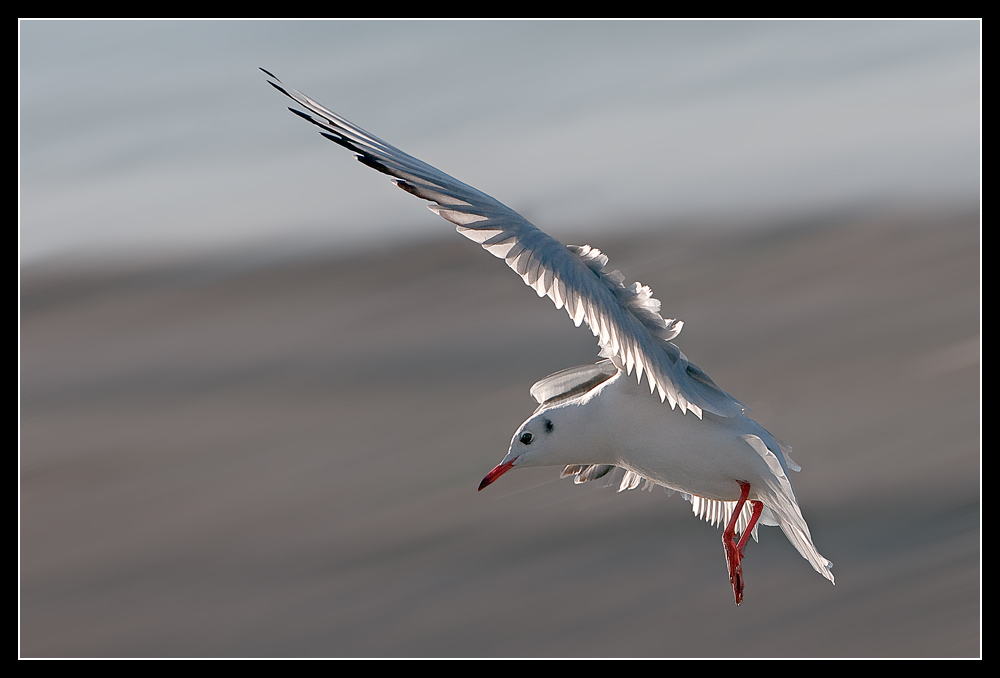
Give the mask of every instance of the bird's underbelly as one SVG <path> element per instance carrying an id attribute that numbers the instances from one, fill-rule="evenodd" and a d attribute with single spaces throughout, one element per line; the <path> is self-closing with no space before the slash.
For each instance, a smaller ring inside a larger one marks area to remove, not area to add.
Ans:
<path id="1" fill-rule="evenodd" d="M 660 469 L 654 470 L 639 468 L 628 468 L 638 474 L 664 487 L 684 493 L 698 496 L 708 499 L 734 501 L 739 498 L 741 490 L 738 480 L 743 480 L 741 476 L 746 474 L 717 473 L 696 476 L 685 472 L 673 472 L 669 469 Z"/>
<path id="2" fill-rule="evenodd" d="M 625 426 L 628 434 L 616 437 L 614 455 L 617 459 L 616 464 L 668 488 L 710 499 L 733 501 L 739 498 L 741 489 L 738 480 L 751 483 L 751 497 L 756 496 L 755 490 L 771 472 L 766 463 L 756 451 L 740 437 L 738 422 L 732 420 L 698 419 L 692 414 L 660 409 L 653 425 L 648 417 Z"/>

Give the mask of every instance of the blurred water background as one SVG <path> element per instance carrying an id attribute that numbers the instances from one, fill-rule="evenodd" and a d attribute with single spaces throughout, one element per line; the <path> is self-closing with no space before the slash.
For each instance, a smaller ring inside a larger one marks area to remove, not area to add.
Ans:
<path id="1" fill-rule="evenodd" d="M 20 21 L 19 25 L 20 465 L 20 651 L 22 656 L 978 656 L 980 652 L 980 265 L 981 43 L 979 21 L 774 22 Z M 533 408 L 527 387 L 550 372 L 596 359 L 593 338 L 532 294 L 504 265 L 290 113 L 256 67 L 262 67 L 379 136 L 503 201 L 564 241 L 598 245 L 628 277 L 651 285 L 667 315 L 685 320 L 680 348 L 794 449 L 803 471 L 792 479 L 819 550 L 836 563 L 836 588 L 815 574 L 775 529 L 747 548 L 745 603 L 733 607 L 718 532 L 693 518 L 680 498 L 558 482 L 556 469 L 522 470 L 479 494 L 477 482 L 505 453 L 511 434 Z"/>

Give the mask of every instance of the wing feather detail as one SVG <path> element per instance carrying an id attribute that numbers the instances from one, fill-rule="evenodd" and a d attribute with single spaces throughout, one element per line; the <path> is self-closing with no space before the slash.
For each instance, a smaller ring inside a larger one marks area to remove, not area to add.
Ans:
<path id="1" fill-rule="evenodd" d="M 701 417 L 703 409 L 724 417 L 741 414 L 746 407 L 716 385 L 702 370 L 691 364 L 671 340 L 682 330 L 683 322 L 660 316 L 660 304 L 649 288 L 637 282 L 626 287 L 621 271 L 607 269 L 608 258 L 598 249 L 588 246 L 565 246 L 492 197 L 464 183 L 376 137 L 296 90 L 284 87 L 274 75 L 261 68 L 272 79 L 267 82 L 306 110 L 289 110 L 320 128 L 324 137 L 353 152 L 362 163 L 392 177 L 397 187 L 432 203 L 428 208 L 457 226 L 457 231 L 507 263 L 541 297 L 548 296 L 558 308 L 564 308 L 577 327 L 585 321 L 601 345 L 601 356 L 610 359 L 629 375 L 635 370 L 639 383 L 645 373 L 651 393 L 657 392 L 660 400 Z"/>
<path id="2" fill-rule="evenodd" d="M 684 494 L 684 498 L 692 504 L 692 511 L 695 516 L 717 527 L 727 523 L 737 503 L 736 501 L 727 501 L 708 499 L 694 495 Z M 752 502 L 746 502 L 743 507 L 734 529 L 737 534 L 742 534 L 749 523 L 752 512 Z M 755 541 L 759 541 L 756 523 L 750 532 Z M 778 524 L 769 517 L 761 520 L 762 524 L 771 525 Z"/>
<path id="3" fill-rule="evenodd" d="M 726 524 L 738 502 L 707 499 L 699 496 L 682 493 L 682 498 L 691 503 L 693 515 L 716 527 Z M 574 484 L 580 484 L 603 477 L 617 469 L 612 465 L 584 465 L 567 465 L 560 474 L 560 478 L 574 477 Z M 621 492 L 636 489 L 642 484 L 642 490 L 651 491 L 658 484 L 631 470 L 626 470 L 616 491 Z M 746 502 L 739 516 L 735 528 L 736 534 L 742 534 L 749 523 L 752 512 L 752 503 Z M 758 522 L 751 530 L 751 536 L 758 542 L 757 526 L 761 524 L 775 526 L 780 525 L 769 509 L 765 508 Z M 665 488 L 669 494 L 673 494 L 673 490 Z"/>

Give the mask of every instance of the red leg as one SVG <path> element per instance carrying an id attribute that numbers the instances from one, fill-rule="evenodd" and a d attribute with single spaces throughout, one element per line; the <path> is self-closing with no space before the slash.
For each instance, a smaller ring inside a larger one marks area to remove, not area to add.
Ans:
<path id="1" fill-rule="evenodd" d="M 741 561 L 746 544 L 754 526 L 760 517 L 763 507 L 762 502 L 752 501 L 753 509 L 751 518 L 738 543 L 735 538 L 735 529 L 737 521 L 749 494 L 750 484 L 744 481 L 737 481 L 741 488 L 741 494 L 723 534 L 723 540 L 731 582 L 732 583 L 737 606 L 742 602 L 744 584 L 743 583 Z"/>
<path id="2" fill-rule="evenodd" d="M 745 529 L 737 546 L 738 551 L 741 558 L 743 557 L 746 544 L 753 529 L 761 515 L 763 507 L 763 503 L 759 501 L 752 501 L 751 503 L 753 507 L 751 517 Z"/>

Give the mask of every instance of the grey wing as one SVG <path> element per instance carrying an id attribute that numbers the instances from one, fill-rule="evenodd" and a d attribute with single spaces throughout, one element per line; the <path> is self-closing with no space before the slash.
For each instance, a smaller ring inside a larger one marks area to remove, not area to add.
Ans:
<path id="1" fill-rule="evenodd" d="M 638 283 L 625 287 L 623 275 L 618 270 L 606 271 L 607 257 L 591 246 L 565 246 L 492 197 L 407 154 L 357 126 L 298 91 L 282 86 L 274 75 L 261 68 L 277 82 L 268 82 L 308 111 L 288 109 L 321 128 L 321 135 L 355 153 L 362 163 L 393 177 L 396 185 L 410 193 L 435 203 L 428 208 L 456 225 L 459 233 L 481 244 L 488 252 L 504 260 L 540 296 L 548 296 L 559 309 L 564 307 L 577 326 L 585 321 L 601 344 L 601 353 L 630 374 L 635 370 L 640 383 L 645 372 L 651 393 L 657 390 L 661 399 L 701 417 L 702 409 L 727 417 L 743 412 L 744 406 L 719 388 L 669 340 L 679 333 L 683 323 L 660 317 L 660 302 L 653 297 L 649 288 Z"/>

